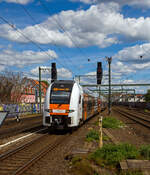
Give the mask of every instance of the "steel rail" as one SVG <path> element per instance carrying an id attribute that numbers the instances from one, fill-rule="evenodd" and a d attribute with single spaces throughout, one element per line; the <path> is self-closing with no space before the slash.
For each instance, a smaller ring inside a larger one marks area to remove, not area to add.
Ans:
<path id="1" fill-rule="evenodd" d="M 144 114 L 140 112 L 138 112 L 134 110 L 128 111 L 130 110 L 124 109 L 121 110 L 124 111 L 130 115 L 134 116 L 132 117 L 137 116 L 135 117 L 139 119 L 147 122 L 150 123 L 150 119 L 149 118 L 150 116 L 148 114 Z M 141 117 L 139 117 L 140 114 Z M 132 112 L 132 113 L 131 114 L 131 112 Z"/>
<path id="2" fill-rule="evenodd" d="M 150 112 L 138 111 L 138 112 L 144 116 L 149 117 L 150 119 Z M 137 112 L 136 110 L 135 112 Z"/>
<path id="3" fill-rule="evenodd" d="M 30 126 L 26 126 L 26 128 L 23 127 L 25 126 L 22 126 L 16 130 L 16 128 L 9 128 L 7 127 L 3 129 L 1 127 L 0 138 L 1 139 L 8 137 L 13 136 L 17 134 L 19 134 L 23 132 L 33 130 L 39 127 L 42 127 L 41 120 L 40 122 L 32 123 L 32 127 L 30 124 Z"/>
<path id="4" fill-rule="evenodd" d="M 142 117 L 137 117 L 148 122 L 150 122 L 150 117 L 149 119 L 150 116 L 140 112 L 138 114 L 135 110 L 134 112 L 133 110 L 132 115 L 140 115 Z"/>
<path id="5" fill-rule="evenodd" d="M 35 144 L 37 143 L 35 142 L 41 143 L 41 138 L 45 138 L 44 137 L 45 136 L 49 134 L 47 133 L 43 135 L 38 137 L 37 138 L 22 145 L 16 148 L 1 155 L 0 156 L 0 160 L 1 164 L 0 169 L 0 173 L 15 175 L 20 175 L 22 174 L 36 162 L 49 152 L 53 151 L 54 150 L 68 138 L 69 138 L 71 134 L 70 133 L 66 135 L 60 136 L 54 141 L 50 142 L 49 145 L 47 143 L 47 147 L 45 144 L 37 150 L 31 154 L 30 154 L 33 148 L 34 150 L 34 143 L 37 148 L 39 146 Z M 16 164 L 13 163 L 11 167 L 11 161 L 12 161 L 14 160 Z M 9 162 L 9 157 L 12 160 L 10 161 Z M 48 138 L 47 137 L 46 138 L 47 140 Z M 49 139 L 49 140 L 53 140 L 51 139 Z M 44 141 L 48 142 L 46 140 Z M 52 136 L 54 136 L 53 134 Z M 42 143 L 44 143 L 43 141 Z"/>
<path id="6" fill-rule="evenodd" d="M 131 120 L 135 121 L 140 124 L 144 126 L 145 127 L 149 128 L 150 130 L 150 121 L 148 121 L 135 115 L 134 115 L 123 110 L 117 109 L 113 109 L 114 111 L 119 113 L 126 117 L 127 118 L 131 119 Z"/>
<path id="7" fill-rule="evenodd" d="M 26 147 L 31 145 L 36 141 L 37 141 L 43 137 L 43 136 L 48 135 L 47 133 L 34 139 L 33 140 L 26 143 L 20 146 L 19 146 L 16 148 L 7 152 L 0 155 L 0 161 L 7 159 L 8 157 L 20 151 L 21 150 L 22 150 Z"/>
<path id="8" fill-rule="evenodd" d="M 34 164 L 44 156 L 48 153 L 54 150 L 60 145 L 69 137 L 70 137 L 70 134 L 66 135 L 68 136 L 65 135 L 64 137 L 58 139 L 58 141 L 57 139 L 55 143 L 53 143 L 47 147 L 42 150 L 39 154 L 35 155 L 36 156 L 27 162 L 21 167 L 12 174 L 15 175 L 21 175 Z"/>

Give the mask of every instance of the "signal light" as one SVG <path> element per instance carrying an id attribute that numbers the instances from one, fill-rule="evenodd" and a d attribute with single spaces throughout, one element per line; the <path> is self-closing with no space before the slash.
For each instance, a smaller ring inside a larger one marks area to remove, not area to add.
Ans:
<path id="1" fill-rule="evenodd" d="M 51 82 L 55 82 L 53 81 L 57 80 L 57 74 L 56 63 L 52 63 L 51 66 Z"/>
<path id="2" fill-rule="evenodd" d="M 101 84 L 103 71 L 102 68 L 102 62 L 98 62 L 97 65 L 97 84 Z"/>

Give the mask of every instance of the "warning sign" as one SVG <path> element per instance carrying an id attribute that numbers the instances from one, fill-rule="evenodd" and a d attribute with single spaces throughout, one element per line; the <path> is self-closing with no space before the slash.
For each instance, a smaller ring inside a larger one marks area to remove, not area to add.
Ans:
<path id="1" fill-rule="evenodd" d="M 6 112 L 0 111 L 0 126 L 1 126 L 6 117 L 8 113 L 9 112 Z"/>

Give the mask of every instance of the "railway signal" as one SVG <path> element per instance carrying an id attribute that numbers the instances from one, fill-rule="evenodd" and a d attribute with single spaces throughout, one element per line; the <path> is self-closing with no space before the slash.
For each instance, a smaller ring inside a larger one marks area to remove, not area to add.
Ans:
<path id="1" fill-rule="evenodd" d="M 103 73 L 102 66 L 102 62 L 98 62 L 97 65 L 97 84 L 101 84 Z"/>
<path id="2" fill-rule="evenodd" d="M 56 63 L 52 63 L 51 66 L 51 82 L 55 82 L 53 81 L 57 80 L 57 74 Z"/>

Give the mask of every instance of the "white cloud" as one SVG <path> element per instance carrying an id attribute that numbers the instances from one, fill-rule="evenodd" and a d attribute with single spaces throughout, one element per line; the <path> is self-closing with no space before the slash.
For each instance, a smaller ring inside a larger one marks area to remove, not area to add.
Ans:
<path id="1" fill-rule="evenodd" d="M 32 69 L 31 68 L 30 73 L 31 73 L 36 76 L 38 76 L 39 72 L 39 67 L 36 67 Z M 41 68 L 45 69 L 46 70 L 42 70 L 42 75 L 43 73 L 46 74 L 50 74 L 50 70 L 51 72 L 50 67 L 42 66 Z"/>
<path id="2" fill-rule="evenodd" d="M 29 3 L 33 1 L 34 0 L 0 0 L 0 2 L 4 2 L 11 3 L 23 4 L 24 5 Z"/>
<path id="3" fill-rule="evenodd" d="M 112 76 L 114 79 L 115 75 L 116 76 L 115 74 L 120 74 L 120 79 L 119 81 L 115 83 L 137 83 L 137 80 L 133 80 L 135 79 L 133 77 L 138 75 L 140 72 L 142 76 L 142 74 L 146 69 L 150 69 L 150 60 L 149 56 L 150 52 L 150 43 L 145 43 L 147 44 L 138 45 L 132 46 L 134 47 L 129 47 L 125 48 L 117 53 L 114 57 L 113 55 L 112 68 L 112 72 L 113 70 Z M 147 83 L 146 81 L 144 82 L 144 78 L 143 80 L 138 80 L 138 83 L 143 83 Z M 114 74 L 115 72 L 114 77 L 113 76 L 113 72 Z M 140 57 L 141 56 L 143 57 Z M 113 80 L 112 81 L 114 82 Z"/>
<path id="4" fill-rule="evenodd" d="M 131 67 L 131 66 L 123 64 L 122 62 L 118 61 L 113 63 L 112 61 L 112 69 L 114 73 L 118 73 L 119 74 L 120 72 L 120 75 L 131 74 L 129 73 L 134 73 L 137 71 L 135 70 Z"/>
<path id="5" fill-rule="evenodd" d="M 44 44 L 49 44 L 64 45 L 68 47 L 76 47 L 76 45 L 79 47 L 85 47 L 93 45 L 96 45 L 100 47 L 106 47 L 113 44 L 113 43 L 117 43 L 117 41 L 116 37 L 108 36 L 109 32 L 105 32 L 105 28 L 106 28 L 103 23 L 103 17 L 110 13 L 111 14 L 115 13 L 117 6 L 113 4 L 112 4 L 106 8 L 104 5 L 98 6 L 93 6 L 89 9 L 86 11 L 81 10 L 79 11 L 73 11 L 71 10 L 67 11 L 63 11 L 59 14 L 48 18 L 48 20 L 38 25 L 33 26 L 29 26 L 19 31 L 22 33 L 32 40 L 37 43 Z M 15 30 L 10 27 L 10 26 L 6 24 L 2 24 L 1 26 L 0 24 L 0 37 L 3 37 L 13 41 L 22 42 L 24 43 L 31 42 Z M 61 29 L 60 28 L 62 25 L 65 30 L 65 32 Z M 91 21 L 95 21 L 92 24 Z M 107 12 L 105 11 L 107 8 Z"/>
<path id="6" fill-rule="evenodd" d="M 124 80 L 123 83 L 129 84 L 132 83 L 130 84 L 135 83 L 134 80 L 130 80 L 132 79 L 128 80 Z"/>
<path id="7" fill-rule="evenodd" d="M 17 52 L 9 49 L 5 50 L 4 50 L 0 52 L 0 62 L 7 67 L 8 66 L 13 66 L 22 67 L 26 65 L 38 64 L 43 63 L 46 61 L 51 60 L 57 58 L 57 56 L 55 52 L 51 50 L 40 52 L 36 52 L 29 50 L 21 52 Z"/>
<path id="8" fill-rule="evenodd" d="M 82 2 L 88 4 L 101 3 L 105 3 L 114 2 L 120 4 L 121 6 L 124 5 L 136 6 L 141 7 L 146 7 L 146 8 L 150 7 L 150 1 L 148 0 L 71 0 L 69 1 L 76 2 Z"/>
<path id="9" fill-rule="evenodd" d="M 0 65 L 0 71 L 2 71 L 6 68 L 5 67 L 4 65 Z"/>
<path id="10" fill-rule="evenodd" d="M 117 59 L 121 61 L 122 62 L 126 63 L 130 64 L 130 67 L 133 67 L 131 68 L 137 70 L 142 69 L 146 69 L 150 68 L 150 43 L 145 43 L 147 44 L 138 45 L 132 46 L 134 47 L 129 47 L 125 48 L 117 53 L 114 57 L 114 59 Z M 124 63 L 120 63 L 122 64 Z"/>
<path id="11" fill-rule="evenodd" d="M 72 76 L 72 74 L 68 69 L 64 68 L 59 68 L 61 69 L 57 69 L 58 73 L 58 76 L 62 78 L 71 78 Z"/>
<path id="12" fill-rule="evenodd" d="M 72 74 L 68 69 L 64 68 L 57 68 L 57 73 L 58 79 L 62 79 L 60 78 L 64 79 L 68 79 L 72 78 Z M 50 67 L 45 67 L 47 66 L 41 68 L 49 69 L 45 71 L 42 71 L 45 76 L 51 77 L 51 72 Z M 39 72 L 39 67 L 37 67 L 35 68 L 30 71 L 33 75 L 38 76 Z"/>
<path id="13" fill-rule="evenodd" d="M 89 9 L 85 10 L 74 11 L 70 10 L 66 11 L 63 11 L 57 15 L 51 16 L 44 22 L 40 24 L 33 26 L 29 26 L 19 31 L 21 31 L 25 35 L 32 40 L 37 43 L 44 44 L 48 44 L 63 45 L 69 47 L 85 47 L 92 46 L 107 47 L 113 44 L 121 42 L 122 41 L 118 41 L 117 36 L 122 36 L 123 40 L 127 40 L 134 41 L 139 40 L 150 41 L 150 34 L 149 30 L 150 26 L 150 17 L 144 18 L 145 17 L 135 18 L 125 18 L 120 12 L 119 6 L 115 3 L 110 3 L 106 4 L 92 5 Z M 6 24 L 0 24 L 0 37 L 3 37 L 13 41 L 22 42 L 24 43 L 31 42 L 27 39 L 26 39 L 19 33 Z M 63 29 L 59 27 L 63 25 Z M 62 30 L 65 29 L 65 32 Z"/>

